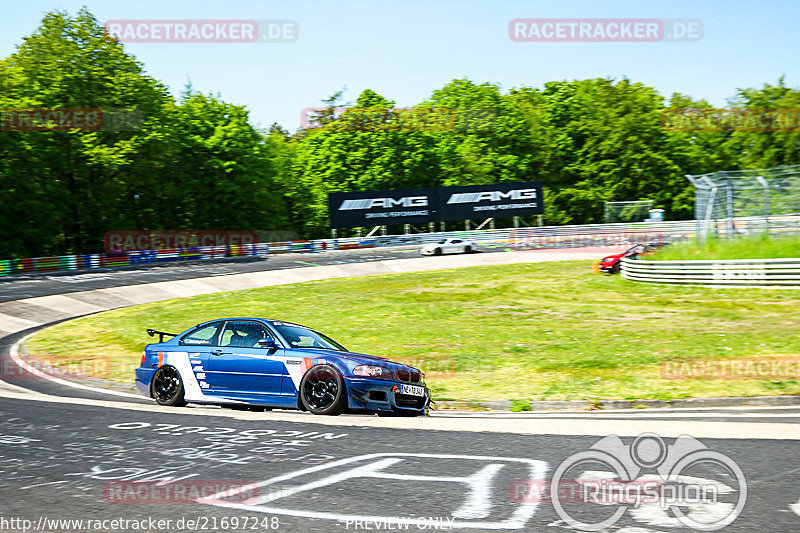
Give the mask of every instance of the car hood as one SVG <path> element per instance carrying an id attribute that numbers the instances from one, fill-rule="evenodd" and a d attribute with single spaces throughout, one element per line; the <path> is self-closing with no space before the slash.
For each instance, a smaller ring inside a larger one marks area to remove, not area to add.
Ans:
<path id="1" fill-rule="evenodd" d="M 625 257 L 625 253 L 621 253 L 623 254 L 610 255 L 606 256 L 603 258 L 603 262 L 621 259 L 624 255 Z"/>
<path id="2" fill-rule="evenodd" d="M 345 359 L 360 364 L 374 364 L 378 363 L 395 365 L 400 366 L 408 366 L 382 357 L 372 355 L 353 352 L 343 352 L 331 350 L 317 349 L 293 349 L 293 355 L 303 355 L 304 357 L 319 358 L 335 358 Z"/>

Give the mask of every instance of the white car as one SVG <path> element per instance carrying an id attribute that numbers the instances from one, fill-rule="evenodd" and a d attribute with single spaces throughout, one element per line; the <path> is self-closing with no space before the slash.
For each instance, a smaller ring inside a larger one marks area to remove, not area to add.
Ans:
<path id="1" fill-rule="evenodd" d="M 419 251 L 423 255 L 437 255 L 457 253 L 471 253 L 476 249 L 474 241 L 465 240 L 454 238 L 447 238 L 434 243 L 427 244 Z"/>

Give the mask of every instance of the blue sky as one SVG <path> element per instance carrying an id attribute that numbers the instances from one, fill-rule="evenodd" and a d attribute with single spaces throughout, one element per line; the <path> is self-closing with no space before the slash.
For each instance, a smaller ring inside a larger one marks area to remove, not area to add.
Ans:
<path id="1" fill-rule="evenodd" d="M 56 9 L 74 13 L 85 4 L 99 20 L 126 19 L 291 19 L 299 22 L 300 38 L 294 43 L 200 44 L 126 44 L 126 49 L 144 63 L 148 73 L 168 85 L 177 95 L 189 77 L 197 91 L 220 93 L 225 101 L 248 106 L 254 123 L 266 126 L 276 121 L 292 131 L 299 126 L 301 109 L 318 105 L 321 99 L 346 86 L 346 98 L 352 102 L 367 87 L 404 106 L 414 105 L 457 76 L 498 83 L 505 89 L 522 86 L 541 87 L 545 81 L 597 77 L 626 77 L 656 87 L 665 97 L 678 90 L 722 107 L 738 87 L 759 87 L 784 75 L 790 86 L 800 86 L 800 63 L 795 55 L 800 48 L 800 3 L 793 0 L 751 1 L 644 1 L 432 0 L 319 0 L 230 0 L 220 1 L 122 0 L 0 0 L 0 54 L 7 57 L 24 36 L 34 31 L 45 12 Z M 509 20 L 517 18 L 656 18 L 701 19 L 705 37 L 698 42 L 613 43 L 520 43 L 511 41 L 507 32 Z"/>

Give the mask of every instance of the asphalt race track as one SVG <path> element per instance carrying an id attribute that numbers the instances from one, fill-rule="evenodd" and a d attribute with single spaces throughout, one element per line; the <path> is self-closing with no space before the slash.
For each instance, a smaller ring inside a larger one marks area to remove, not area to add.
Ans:
<path id="1" fill-rule="evenodd" d="M 167 263 L 155 266 L 147 265 L 140 268 L 111 269 L 107 268 L 87 270 L 76 273 L 67 272 L 51 274 L 19 275 L 0 279 L 0 302 L 12 300 L 96 289 L 211 276 L 221 276 L 231 274 L 295 268 L 314 265 L 332 265 L 357 263 L 414 257 L 419 257 L 419 246 L 413 246 L 332 251 L 321 253 L 288 254 L 270 255 L 263 258 L 250 257 L 215 261 L 196 261 L 181 263 Z M 505 250 L 503 248 L 480 248 L 482 253 Z"/>
<path id="2" fill-rule="evenodd" d="M 574 531 L 578 520 L 586 523 L 615 518 L 603 531 L 629 533 L 692 531 L 678 516 L 700 521 L 724 520 L 741 501 L 745 507 L 723 531 L 800 531 L 800 498 L 798 448 L 800 407 L 763 407 L 528 413 L 492 413 L 438 412 L 418 419 L 359 416 L 319 417 L 297 412 L 253 412 L 201 407 L 165 408 L 139 397 L 115 395 L 88 387 L 79 389 L 41 377 L 20 375 L 0 383 L 0 531 L 448 531 Z M 0 281 L 0 296 L 4 301 L 97 288 L 238 272 L 248 268 L 292 268 L 292 261 L 368 261 L 385 253 L 396 259 L 416 249 L 276 257 L 253 263 L 196 264 L 136 270 Z M 620 435 L 622 448 L 606 440 L 604 450 L 630 470 L 628 489 L 654 482 L 661 489 L 670 481 L 658 468 L 681 464 L 679 484 L 706 489 L 713 500 L 693 499 L 689 492 L 677 509 L 646 498 L 635 505 L 604 497 L 605 484 L 589 501 L 561 500 L 559 514 L 546 489 L 557 472 L 564 490 L 606 478 L 600 462 L 582 466 L 574 454 L 585 454 L 607 435 Z M 0 356 L 6 370 L 13 347 L 26 331 L 0 339 Z M 688 461 L 690 444 L 706 463 Z M 647 431 L 660 435 L 638 438 Z M 747 482 L 738 483 L 737 469 Z M 682 434 L 699 440 L 678 439 Z"/>
<path id="3" fill-rule="evenodd" d="M 410 530 L 421 530 L 426 518 L 441 525 L 458 515 L 459 530 L 489 530 L 511 528 L 528 531 L 567 531 L 551 504 L 514 496 L 517 480 L 544 479 L 563 459 L 589 448 L 599 437 L 384 428 L 318 424 L 311 415 L 294 414 L 296 421 L 272 420 L 270 413 L 240 413 L 207 409 L 202 417 L 194 414 L 202 409 L 134 410 L 119 406 L 73 404 L 5 397 L 0 405 L 0 491 L 4 516 L 50 523 L 52 532 L 70 528 L 53 528 L 54 519 L 173 519 L 168 531 L 178 530 L 177 519 L 204 521 L 208 530 L 221 529 L 220 521 L 234 517 L 262 527 L 264 518 L 284 532 L 355 530 L 357 517 L 417 520 Z M 791 510 L 800 497 L 796 482 L 797 444 L 794 440 L 704 439 L 702 443 L 741 464 L 749 492 L 744 511 L 727 531 L 753 531 L 766 527 L 770 531 L 797 531 L 799 517 Z M 607 530 L 634 532 L 675 530 L 674 519 L 653 504 L 643 504 Z M 253 483 L 245 497 L 237 494 L 223 501 L 236 504 L 255 497 L 250 509 L 186 502 L 186 498 L 169 494 L 167 486 L 207 496 L 234 486 Z M 499 471 L 490 480 L 473 487 L 463 481 L 485 470 L 491 464 Z M 533 511 L 518 522 L 508 521 L 525 506 Z M 530 426 L 548 424 L 547 418 L 532 417 L 525 420 Z M 796 427 L 797 419 L 770 420 Z M 371 478 L 376 469 L 395 476 Z M 749 413 L 753 420 L 762 420 L 765 412 Z M 702 415 L 713 420 L 727 411 Z M 472 521 L 483 525 L 476 528 L 462 526 Z M 481 420 L 480 424 L 490 430 L 492 421 Z M 404 420 L 403 425 L 414 427 L 416 420 Z M 179 503 L 148 503 L 173 499 Z M 784 414 L 785 410 L 770 410 L 769 414 Z M 258 497 L 275 498 L 263 504 Z M 203 530 L 197 524 L 184 530 Z M 366 472 L 357 469 L 369 464 Z"/>

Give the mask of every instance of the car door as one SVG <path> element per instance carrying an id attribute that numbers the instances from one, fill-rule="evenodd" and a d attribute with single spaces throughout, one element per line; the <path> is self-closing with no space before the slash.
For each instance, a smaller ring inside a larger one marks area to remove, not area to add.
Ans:
<path id="1" fill-rule="evenodd" d="M 232 398 L 251 399 L 268 399 L 281 394 L 282 381 L 286 371 L 282 348 L 272 352 L 258 346 L 257 341 L 262 338 L 276 338 L 263 323 L 252 321 L 227 321 L 218 338 L 217 346 L 211 350 L 206 367 L 206 380 L 209 385 L 208 394 Z"/>
<path id="2" fill-rule="evenodd" d="M 445 253 L 457 253 L 461 251 L 462 243 L 461 239 L 450 239 L 446 245 Z"/>
<path id="3" fill-rule="evenodd" d="M 224 321 L 217 321 L 203 325 L 199 325 L 193 330 L 183 336 L 179 341 L 182 351 L 186 352 L 188 359 L 189 365 L 201 391 L 205 393 L 209 386 L 206 380 L 206 368 L 210 352 L 216 348 L 218 336 L 224 324 Z"/>

